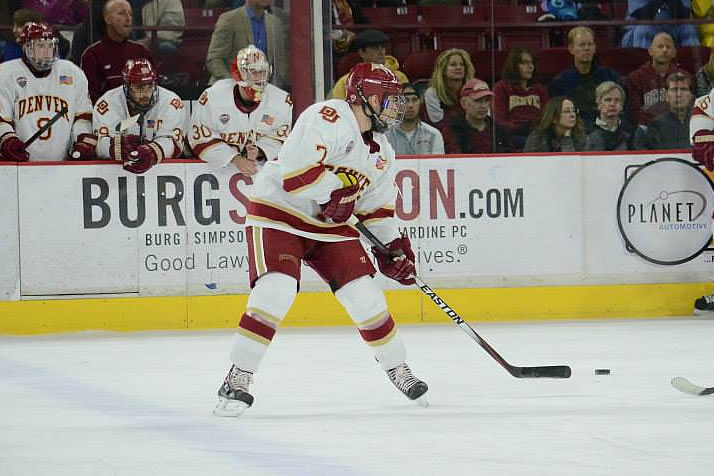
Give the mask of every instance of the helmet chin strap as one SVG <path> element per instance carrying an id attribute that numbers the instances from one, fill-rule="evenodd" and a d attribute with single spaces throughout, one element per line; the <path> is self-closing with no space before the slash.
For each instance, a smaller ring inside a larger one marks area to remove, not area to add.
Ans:
<path id="1" fill-rule="evenodd" d="M 379 115 L 374 109 L 364 95 L 361 89 L 358 86 L 357 91 L 360 97 L 362 104 L 362 109 L 365 115 L 370 119 L 371 125 L 371 130 L 375 132 L 381 133 L 385 132 L 388 126 L 385 122 L 379 119 Z"/>

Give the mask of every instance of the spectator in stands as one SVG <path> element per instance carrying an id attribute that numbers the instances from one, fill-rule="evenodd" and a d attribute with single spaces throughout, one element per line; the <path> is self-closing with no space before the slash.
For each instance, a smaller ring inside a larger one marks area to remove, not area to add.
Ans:
<path id="1" fill-rule="evenodd" d="M 695 26 L 691 24 L 659 24 L 657 25 L 626 25 L 621 45 L 625 47 L 648 48 L 656 34 L 663 32 L 669 33 L 677 46 L 689 46 L 700 45 Z M 626 20 L 687 20 L 690 16 L 691 0 L 628 0 L 628 6 Z"/>
<path id="2" fill-rule="evenodd" d="M 626 79 L 626 89 L 629 103 L 629 114 L 635 124 L 647 125 L 653 117 L 669 110 L 669 106 L 666 99 L 666 77 L 675 72 L 686 72 L 675 64 L 676 50 L 673 39 L 668 33 L 659 33 L 654 38 L 648 50 L 652 60 L 642 65 L 636 70 L 629 74 Z"/>
<path id="3" fill-rule="evenodd" d="M 569 152 L 582 151 L 587 148 L 587 138 L 582 120 L 578 116 L 578 111 L 574 103 L 570 98 L 559 96 L 550 99 L 546 105 L 540 123 L 528 137 L 523 152 Z"/>
<path id="4" fill-rule="evenodd" d="M 692 0 L 692 14 L 695 19 L 710 19 L 710 22 L 697 25 L 699 36 L 700 44 L 714 49 L 714 8 L 711 0 Z"/>
<path id="5" fill-rule="evenodd" d="M 289 88 L 288 62 L 287 46 L 284 42 L 285 35 L 282 21 L 275 15 L 269 11 L 273 0 L 246 0 L 245 5 L 221 14 L 216 23 L 208 49 L 206 60 L 206 66 L 211 75 L 210 85 L 218 79 L 230 78 L 230 64 L 236 56 L 238 51 L 252 44 L 265 53 L 273 70 L 273 83 L 277 86 L 284 89 Z"/>
<path id="6" fill-rule="evenodd" d="M 598 151 L 629 150 L 633 148 L 634 132 L 634 127 L 622 119 L 622 114 L 626 96 L 624 89 L 618 84 L 612 81 L 607 81 L 600 84 L 596 89 L 596 99 L 599 113 L 593 131 L 588 135 L 587 150 Z"/>
<path id="7" fill-rule="evenodd" d="M 441 131 L 421 121 L 419 115 L 423 101 L 413 84 L 407 83 L 403 88 L 403 94 L 406 100 L 406 106 L 403 120 L 400 124 L 390 127 L 386 133 L 387 138 L 397 155 L 445 154 L 444 143 Z"/>
<path id="8" fill-rule="evenodd" d="M 86 21 L 88 14 L 88 7 L 87 0 L 22 0 L 22 7 L 34 10 L 42 14 L 46 22 L 52 24 L 74 25 Z"/>
<path id="9" fill-rule="evenodd" d="M 596 49 L 594 31 L 588 27 L 578 26 L 569 30 L 567 37 L 568 49 L 574 60 L 574 64 L 556 76 L 549 84 L 549 93 L 551 97 L 560 96 L 569 96 L 580 111 L 580 117 L 589 131 L 593 127 L 597 113 L 597 106 L 595 100 L 595 88 L 604 81 L 612 81 L 622 84 L 620 76 L 610 68 L 599 66 L 594 60 Z"/>
<path id="10" fill-rule="evenodd" d="M 694 97 L 697 98 L 708 94 L 714 87 L 714 54 L 710 53 L 708 61 L 705 65 L 696 72 L 696 80 Z"/>
<path id="11" fill-rule="evenodd" d="M 105 0 L 89 0 L 89 15 L 86 21 L 78 25 L 73 34 L 69 59 L 76 64 L 80 66 L 81 56 L 87 47 L 100 40 L 106 34 L 106 27 L 103 16 L 103 11 Z"/>
<path id="12" fill-rule="evenodd" d="M 536 68 L 535 58 L 531 52 L 522 48 L 515 48 L 509 52 L 503 67 L 502 79 L 494 85 L 494 108 L 496 124 L 507 130 L 515 149 L 522 150 L 529 132 L 539 123 L 543 108 L 548 101 L 548 94 L 546 89 L 542 84 L 532 82 Z"/>
<path id="13" fill-rule="evenodd" d="M 7 42 L 4 49 L 1 60 L 6 61 L 22 57 L 22 49 L 19 43 L 20 35 L 25 24 L 30 22 L 34 22 L 38 23 L 43 21 L 43 17 L 41 13 L 31 9 L 22 9 L 16 10 L 12 16 L 12 30 L 14 41 Z"/>
<path id="14" fill-rule="evenodd" d="M 392 56 L 386 54 L 386 48 L 389 41 L 389 36 L 378 30 L 368 29 L 358 33 L 352 43 L 352 50 L 357 51 L 362 62 L 376 63 L 386 65 L 395 75 L 401 84 L 405 84 L 409 81 L 407 77 L 403 72 L 399 71 L 399 63 L 397 59 Z M 334 85 L 331 93 L 331 97 L 337 99 L 345 99 L 346 95 L 345 85 L 349 73 L 342 75 Z"/>
<path id="15" fill-rule="evenodd" d="M 669 111 L 659 115 L 652 119 L 645 130 L 639 129 L 635 138 L 635 146 L 639 149 L 657 150 L 664 149 L 690 149 L 689 122 L 690 122 L 693 99 L 691 87 L 691 79 L 689 75 L 679 72 L 675 72 L 666 78 L 667 90 L 666 95 L 669 106 Z"/>
<path id="16" fill-rule="evenodd" d="M 160 26 L 185 27 L 185 18 L 183 5 L 181 0 L 149 0 L 144 5 L 141 11 L 142 17 L 142 22 L 144 26 Z M 160 30 L 156 32 L 157 40 L 153 49 L 160 54 L 176 54 L 181 44 L 183 32 L 179 31 Z M 140 40 L 147 48 L 151 47 L 153 38 L 151 34 L 147 34 L 144 40 Z"/>
<path id="17" fill-rule="evenodd" d="M 434 70 L 430 79 L 429 86 L 424 95 L 426 119 L 429 123 L 436 125 L 445 119 L 450 120 L 462 117 L 464 113 L 460 103 L 461 91 L 466 82 L 475 77 L 475 68 L 471 61 L 470 56 L 465 50 L 453 48 L 442 52 L 437 58 Z"/>
<path id="18" fill-rule="evenodd" d="M 442 129 L 446 154 L 475 154 L 511 152 L 513 149 L 506 130 L 495 124 L 489 114 L 493 93 L 486 82 L 479 79 L 469 79 L 464 85 L 461 91 L 460 103 L 464 113 L 461 117 L 443 120 L 445 124 Z"/>
<path id="19" fill-rule="evenodd" d="M 132 13 L 130 4 L 125 0 L 107 0 L 103 10 L 103 15 L 106 26 L 106 33 L 102 40 L 88 47 L 81 56 L 80 65 L 88 79 L 90 96 L 93 103 L 105 92 L 123 84 L 122 79 L 122 71 L 128 59 L 146 58 L 153 62 L 149 51 L 140 43 L 128 39 L 132 26 Z"/>
<path id="20" fill-rule="evenodd" d="M 332 25 L 331 36 L 333 51 L 333 61 L 344 55 L 349 51 L 351 44 L 355 37 L 355 33 L 353 31 L 341 28 L 339 28 L 343 25 L 354 23 L 351 6 L 347 0 L 332 0 Z"/>

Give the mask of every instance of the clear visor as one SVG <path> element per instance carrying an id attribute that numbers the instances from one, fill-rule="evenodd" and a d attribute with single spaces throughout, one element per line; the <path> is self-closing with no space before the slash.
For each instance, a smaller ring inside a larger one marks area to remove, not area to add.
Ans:
<path id="1" fill-rule="evenodd" d="M 380 121 L 389 127 L 397 125 L 403 121 L 406 105 L 406 98 L 400 94 L 392 94 L 384 97 L 382 104 L 382 110 L 379 116 Z"/>
<path id="2" fill-rule="evenodd" d="M 57 39 L 34 39 L 29 41 L 24 45 L 23 50 L 28 60 L 33 67 L 41 71 L 50 69 L 58 57 L 58 52 Z"/>
<path id="3" fill-rule="evenodd" d="M 156 85 L 153 83 L 148 84 L 129 84 L 129 94 L 131 95 L 131 99 L 137 104 L 144 106 L 149 106 L 152 102 L 153 96 L 155 92 Z"/>

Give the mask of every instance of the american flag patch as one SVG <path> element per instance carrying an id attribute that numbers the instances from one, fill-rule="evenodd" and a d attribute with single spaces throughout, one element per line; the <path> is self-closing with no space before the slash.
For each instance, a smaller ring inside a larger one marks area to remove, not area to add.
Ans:
<path id="1" fill-rule="evenodd" d="M 146 123 L 148 128 L 154 128 L 155 122 L 156 121 L 152 120 L 148 119 Z"/>
<path id="2" fill-rule="evenodd" d="M 60 75 L 59 78 L 59 83 L 62 84 L 67 85 L 71 85 L 73 84 L 73 80 L 72 76 L 64 75 Z"/>
<path id="3" fill-rule="evenodd" d="M 380 170 L 384 169 L 387 164 L 387 161 L 380 155 L 377 159 L 375 164 L 377 169 Z"/>
<path id="4" fill-rule="evenodd" d="M 267 114 L 264 114 L 262 117 L 261 122 L 262 122 L 270 126 L 272 126 L 274 121 L 274 118 L 271 116 Z"/>

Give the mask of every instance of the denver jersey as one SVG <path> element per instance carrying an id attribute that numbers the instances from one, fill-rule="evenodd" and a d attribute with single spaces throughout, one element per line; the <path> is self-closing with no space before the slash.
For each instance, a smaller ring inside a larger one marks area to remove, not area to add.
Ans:
<path id="1" fill-rule="evenodd" d="M 702 130 L 714 132 L 714 91 L 710 91 L 707 95 L 699 97 L 694 102 L 690 122 L 690 141 L 697 132 Z"/>
<path id="2" fill-rule="evenodd" d="M 92 106 L 89 98 L 87 80 L 83 71 L 71 62 L 59 59 L 55 63 L 47 76 L 37 78 L 20 58 L 0 64 L 0 140 L 7 134 L 15 133 L 21 141 L 25 142 L 64 107 L 69 111 L 41 135 L 27 148 L 31 161 L 46 160 L 50 161 L 65 160 L 71 147 L 81 134 L 92 134 Z"/>
<path id="3" fill-rule="evenodd" d="M 267 161 L 275 160 L 283 142 L 290 132 L 292 120 L 292 100 L 288 93 L 270 84 L 266 85 L 261 100 L 256 109 L 250 112 L 241 109 L 235 98 L 239 85 L 231 78 L 218 81 L 212 86 L 204 91 L 195 105 L 191 120 L 191 129 L 188 133 L 189 144 L 198 157 L 216 168 L 227 166 L 236 154 L 242 153 L 247 144 L 254 144 L 264 151 Z"/>
<path id="4" fill-rule="evenodd" d="M 348 103 L 343 100 L 329 100 L 312 105 L 300 115 L 293 130 L 280 151 L 278 160 L 267 163 L 255 177 L 247 220 L 248 225 L 277 229 L 321 241 L 338 241 L 359 238 L 358 232 L 348 225 L 327 223 L 318 218 L 320 205 L 329 201 L 332 191 L 345 186 L 335 174 L 343 172 L 353 175 L 360 186 L 361 194 L 356 202 L 355 215 L 370 227 L 377 237 L 387 243 L 398 237 L 398 230 L 393 220 L 396 191 L 394 180 L 396 159 L 394 152 L 384 134 L 372 133 L 371 140 L 364 140 L 356 118 Z"/>
<path id="5" fill-rule="evenodd" d="M 188 115 L 183 103 L 179 97 L 171 91 L 162 87 L 158 87 L 157 101 L 151 109 L 145 113 L 143 130 L 144 138 L 147 142 L 158 145 L 160 152 L 158 152 L 159 160 L 179 156 L 182 150 L 183 139 L 188 119 Z M 102 159 L 113 158 L 110 146 L 111 137 L 119 134 L 115 131 L 121 121 L 130 117 L 123 86 L 109 90 L 100 97 L 95 105 L 93 119 L 95 133 L 98 139 L 97 150 L 97 156 Z M 126 134 L 140 135 L 141 128 L 139 122 L 122 133 Z"/>

